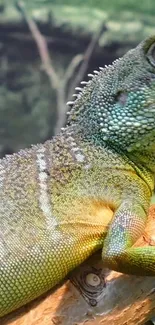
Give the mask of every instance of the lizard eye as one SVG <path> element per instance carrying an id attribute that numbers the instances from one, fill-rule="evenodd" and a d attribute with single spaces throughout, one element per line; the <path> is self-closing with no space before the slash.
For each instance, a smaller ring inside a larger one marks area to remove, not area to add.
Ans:
<path id="1" fill-rule="evenodd" d="M 155 67 L 155 43 L 151 45 L 147 53 L 147 57 L 149 61 L 151 64 L 152 65 Z"/>
<path id="2" fill-rule="evenodd" d="M 121 106 L 125 106 L 128 98 L 127 93 L 122 91 L 118 91 L 115 97 L 116 102 L 118 102 Z"/>

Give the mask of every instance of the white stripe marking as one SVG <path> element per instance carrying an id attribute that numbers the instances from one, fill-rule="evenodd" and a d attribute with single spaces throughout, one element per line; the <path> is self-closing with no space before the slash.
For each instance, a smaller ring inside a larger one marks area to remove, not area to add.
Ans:
<path id="1" fill-rule="evenodd" d="M 48 192 L 48 187 L 47 182 L 48 176 L 45 170 L 47 166 L 46 167 L 45 154 L 45 150 L 47 150 L 43 147 L 39 149 L 38 148 L 37 157 L 37 164 L 39 168 L 39 184 L 40 190 L 39 199 L 40 207 L 42 211 L 46 218 L 47 224 L 50 230 L 56 226 L 57 224 L 56 218 L 52 215 L 52 211 L 49 197 Z"/>
<path id="2" fill-rule="evenodd" d="M 4 186 L 3 185 L 3 183 L 5 176 L 5 167 L 4 169 L 3 165 L 0 164 L 0 187 Z"/>

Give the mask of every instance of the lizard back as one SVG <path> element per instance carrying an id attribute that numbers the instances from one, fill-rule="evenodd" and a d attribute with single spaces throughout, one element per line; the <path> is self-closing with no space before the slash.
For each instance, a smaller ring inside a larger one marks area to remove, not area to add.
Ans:
<path id="1" fill-rule="evenodd" d="M 77 151 L 71 150 L 74 148 L 73 139 L 65 141 L 65 137 L 61 136 L 53 141 L 48 141 L 43 145 L 34 146 L 28 150 L 23 150 L 18 153 L 4 159 L 0 163 L 0 317 L 37 297 L 48 290 L 60 281 L 75 267 L 86 259 L 91 254 L 102 246 L 104 235 L 107 231 L 107 227 L 113 213 L 109 206 L 104 205 L 103 201 L 95 198 L 92 200 L 87 193 L 87 186 L 83 181 L 83 170 L 88 167 L 83 159 L 83 154 L 80 149 Z M 79 182 L 83 182 L 82 188 Z"/>

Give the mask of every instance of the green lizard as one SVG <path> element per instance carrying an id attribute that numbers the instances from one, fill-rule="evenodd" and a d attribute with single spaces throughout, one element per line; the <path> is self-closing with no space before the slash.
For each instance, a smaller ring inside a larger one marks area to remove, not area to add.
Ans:
<path id="1" fill-rule="evenodd" d="M 103 263 L 111 269 L 130 274 L 145 275 L 155 275 L 155 249 L 151 247 L 138 248 L 132 247 L 134 243 L 141 234 L 145 227 L 150 200 L 154 186 L 155 158 L 155 36 L 144 41 L 136 48 L 130 51 L 122 58 L 116 61 L 110 66 L 103 68 L 93 76 L 75 101 L 69 115 L 68 123 L 58 136 L 42 145 L 38 145 L 5 158 L 0 161 L 0 316 L 6 314 L 40 295 L 60 282 L 73 268 L 77 266 L 98 249 L 103 247 L 102 252 Z"/>

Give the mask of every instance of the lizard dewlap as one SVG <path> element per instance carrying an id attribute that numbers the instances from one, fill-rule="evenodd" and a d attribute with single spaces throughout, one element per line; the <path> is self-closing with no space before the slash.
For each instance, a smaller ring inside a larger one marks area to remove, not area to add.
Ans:
<path id="1" fill-rule="evenodd" d="M 133 244 L 141 234 L 145 226 L 151 197 L 154 186 L 155 162 L 155 36 L 147 39 L 120 59 L 115 61 L 112 65 L 101 69 L 86 85 L 74 103 L 69 115 L 67 126 L 54 139 L 0 160 L 0 316 L 7 314 L 37 297 L 56 285 L 72 270 L 98 249 L 102 247 L 102 259 L 109 268 L 125 273 L 143 275 L 155 275 L 155 247 L 134 248 Z"/>

